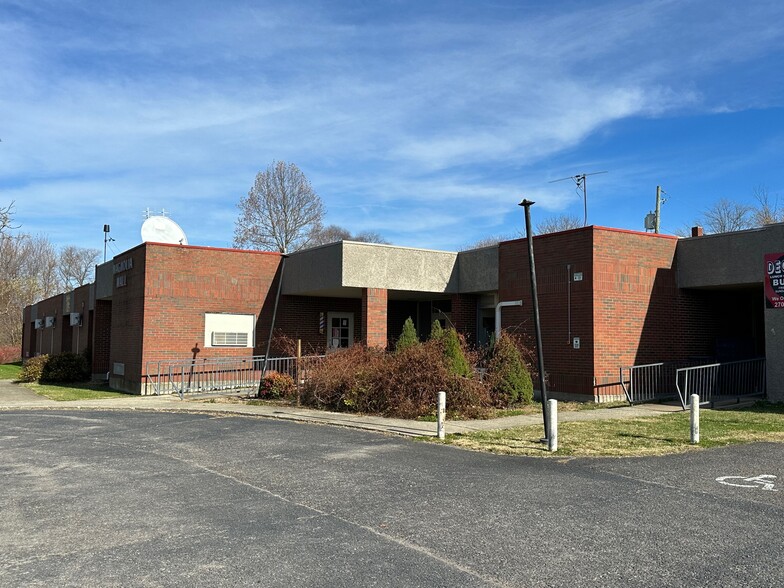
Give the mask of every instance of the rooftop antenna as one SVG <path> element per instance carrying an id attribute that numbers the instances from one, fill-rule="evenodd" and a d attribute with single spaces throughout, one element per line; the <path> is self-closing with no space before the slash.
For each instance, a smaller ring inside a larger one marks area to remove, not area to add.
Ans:
<path id="1" fill-rule="evenodd" d="M 107 252 L 107 244 L 116 240 L 109 236 L 110 230 L 110 225 L 106 223 L 103 227 L 104 237 L 104 252 L 103 259 L 104 263 L 106 262 Z"/>
<path id="2" fill-rule="evenodd" d="M 587 226 L 587 183 L 586 178 L 589 176 L 608 173 L 608 171 L 598 171 L 600 172 L 584 173 L 551 181 L 548 183 L 553 183 L 568 180 L 573 180 L 576 185 L 576 189 L 579 195 L 580 188 L 582 189 L 584 204 L 584 222 L 583 226 Z"/>

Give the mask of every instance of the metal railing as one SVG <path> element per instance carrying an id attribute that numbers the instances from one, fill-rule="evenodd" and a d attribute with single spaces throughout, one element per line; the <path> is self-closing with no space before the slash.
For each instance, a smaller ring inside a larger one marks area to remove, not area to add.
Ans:
<path id="1" fill-rule="evenodd" d="M 669 362 L 639 365 L 620 368 L 620 382 L 629 404 L 641 403 L 674 399 L 676 395 L 674 383 L 677 364 Z"/>
<path id="2" fill-rule="evenodd" d="M 230 358 L 210 358 L 170 361 L 146 362 L 143 385 L 148 393 L 159 395 L 177 393 L 182 399 L 186 393 L 206 394 L 215 393 L 237 393 L 257 391 L 263 373 L 274 371 L 287 374 L 301 383 L 306 379 L 308 371 L 313 365 L 322 360 L 323 356 L 268 358 L 265 367 L 264 356 Z"/>
<path id="3" fill-rule="evenodd" d="M 712 407 L 718 401 L 722 400 L 735 399 L 739 402 L 742 397 L 761 395 L 765 394 L 765 357 L 756 359 L 696 366 L 678 369 L 676 373 L 676 386 L 681 403 L 684 410 L 689 406 L 689 400 L 692 394 L 699 394 L 700 404 L 708 404 Z"/>

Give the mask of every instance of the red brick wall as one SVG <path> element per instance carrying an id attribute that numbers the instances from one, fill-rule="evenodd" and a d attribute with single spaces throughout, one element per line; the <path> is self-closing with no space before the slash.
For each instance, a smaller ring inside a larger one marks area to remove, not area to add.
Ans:
<path id="1" fill-rule="evenodd" d="M 387 344 L 387 301 L 388 297 L 386 289 L 374 288 L 367 288 L 362 290 L 362 342 L 369 347 L 377 347 L 386 348 Z"/>
<path id="2" fill-rule="evenodd" d="M 35 336 L 35 332 L 32 327 L 32 306 L 26 306 L 23 311 L 23 318 L 22 341 L 21 356 L 23 360 L 27 358 L 35 355 L 36 343 Z"/>
<path id="3" fill-rule="evenodd" d="M 454 326 L 460 333 L 464 334 L 469 345 L 476 345 L 477 339 L 478 303 L 478 296 L 467 294 L 458 294 L 451 297 L 451 319 Z"/>
<path id="4" fill-rule="evenodd" d="M 545 369 L 548 375 L 548 390 L 572 394 L 591 394 L 593 387 L 593 295 L 591 286 L 592 274 L 592 227 L 538 236 L 533 239 Z M 523 307 L 506 307 L 501 310 L 503 328 L 523 335 L 529 342 L 531 349 L 535 353 L 535 332 L 534 328 L 527 241 L 520 239 L 499 244 L 499 302 L 522 299 Z M 582 282 L 569 281 L 576 271 L 583 274 Z M 572 349 L 572 337 L 580 337 L 580 349 Z"/>
<path id="5" fill-rule="evenodd" d="M 204 339 L 204 314 L 212 313 L 253 314 L 258 322 L 263 302 L 274 299 L 273 283 L 281 261 L 281 254 L 261 252 L 147 243 L 139 248 L 143 261 L 128 272 L 126 288 L 115 288 L 113 298 L 113 320 L 123 311 L 117 307 L 117 302 L 127 305 L 125 311 L 135 317 L 141 312 L 140 320 L 131 335 L 141 341 L 142 333 L 137 330 L 143 327 L 143 346 L 137 350 L 132 344 L 127 348 L 114 344 L 117 333 L 113 323 L 112 336 L 112 362 L 118 361 L 118 357 L 126 357 L 126 380 L 137 381 L 148 362 L 189 359 L 195 356 L 201 358 L 252 355 L 254 348 L 218 348 L 206 347 Z M 135 285 L 137 270 L 141 270 L 146 288 L 139 294 Z M 130 375 L 128 362 L 133 363 Z"/>
<path id="6" fill-rule="evenodd" d="M 325 322 L 328 312 L 345 312 L 354 314 L 354 341 L 359 342 L 362 338 L 362 303 L 361 299 L 297 296 L 281 296 L 275 326 L 276 337 L 273 338 L 273 346 L 271 355 L 280 355 L 288 352 L 275 343 L 279 332 L 295 340 L 299 338 L 302 342 L 302 353 L 306 355 L 315 354 L 323 354 L 326 348 L 327 340 L 327 332 L 319 333 L 319 326 L 320 313 L 324 314 Z M 257 330 L 257 343 L 264 343 L 258 353 L 263 354 L 269 332 L 268 321 Z M 265 303 L 265 308 L 270 305 Z"/>
<path id="7" fill-rule="evenodd" d="M 535 237 L 534 244 L 545 367 L 548 377 L 548 390 L 592 397 L 619 395 L 623 392 L 618 384 L 620 367 L 680 359 L 709 354 L 716 336 L 717 298 L 704 293 L 677 289 L 674 253 L 678 241 L 674 237 L 595 227 Z M 503 327 L 523 332 L 533 344 L 534 334 L 526 240 L 501 243 L 499 251 L 500 272 L 499 285 L 500 301 L 523 299 L 523 308 L 512 307 L 501 310 Z M 580 338 L 580 349 L 573 348 L 574 337 Z M 582 280 L 574 281 L 575 272 L 582 272 Z"/>
<path id="8" fill-rule="evenodd" d="M 673 348 L 674 331 L 678 324 L 676 318 L 679 309 L 675 270 L 673 266 L 677 238 L 666 236 L 598 228 L 594 232 L 594 272 L 593 276 L 595 337 L 593 342 L 594 372 L 597 386 L 604 386 L 602 393 L 615 394 L 623 393 L 620 388 L 608 389 L 606 385 L 619 382 L 619 367 L 669 360 L 678 352 Z"/>
<path id="9" fill-rule="evenodd" d="M 39 319 L 44 320 L 46 316 L 55 316 L 55 328 L 42 328 L 36 332 L 36 343 L 35 354 L 44 354 L 55 355 L 61 353 L 62 349 L 63 318 L 62 314 L 63 301 L 63 295 L 60 294 L 39 302 L 37 308 L 37 315 Z"/>
<path id="10" fill-rule="evenodd" d="M 63 347 L 75 353 L 82 353 L 89 345 L 89 334 L 91 327 L 89 313 L 90 295 L 91 285 L 89 284 L 77 288 L 73 291 L 72 306 L 70 312 L 75 312 L 82 315 L 82 327 L 70 327 L 70 318 L 66 316 L 64 320 L 63 339 Z"/>
<path id="11" fill-rule="evenodd" d="M 110 359 L 112 316 L 112 302 L 109 300 L 96 300 L 94 309 L 92 313 L 90 344 L 93 350 L 92 361 L 92 373 L 96 375 L 102 375 L 110 371 Z"/>
<path id="12" fill-rule="evenodd" d="M 113 388 L 133 392 L 139 392 L 142 367 L 142 355 L 144 331 L 145 305 L 145 256 L 147 251 L 145 245 L 140 245 L 112 259 L 115 265 L 132 260 L 133 267 L 112 274 L 113 286 L 111 308 L 112 315 L 111 324 L 109 361 L 106 370 L 110 372 L 110 383 Z M 115 364 L 124 364 L 124 374 L 115 374 Z M 125 285 L 118 285 L 117 279 L 124 280 Z"/>
<path id="13" fill-rule="evenodd" d="M 716 338 L 724 331 L 722 316 L 727 311 L 722 302 L 732 293 L 682 290 L 677 287 L 677 269 L 674 264 L 677 238 L 609 229 L 596 229 L 594 250 L 596 272 L 595 293 L 595 313 L 597 345 L 595 351 L 597 394 L 621 394 L 618 371 L 619 367 L 713 356 Z"/>

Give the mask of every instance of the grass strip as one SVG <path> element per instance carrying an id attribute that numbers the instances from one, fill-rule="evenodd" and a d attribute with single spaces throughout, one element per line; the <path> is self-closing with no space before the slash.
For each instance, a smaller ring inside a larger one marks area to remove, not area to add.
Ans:
<path id="1" fill-rule="evenodd" d="M 14 362 L 16 363 L 0 364 L 0 380 L 17 380 L 19 376 L 21 369 L 21 362 Z"/>
<path id="2" fill-rule="evenodd" d="M 45 384 L 29 383 L 23 385 L 32 390 L 37 394 L 56 401 L 65 401 L 122 398 L 128 398 L 129 394 L 110 390 L 106 384 L 85 383 L 67 384 Z"/>
<path id="3" fill-rule="evenodd" d="M 760 441 L 784 442 L 784 405 L 762 402 L 747 408 L 732 410 L 701 410 L 701 442 L 697 446 L 690 444 L 690 425 L 688 412 L 630 419 L 563 422 L 558 425 L 559 451 L 550 454 L 539 440 L 542 433 L 541 425 L 510 429 L 448 435 L 445 443 L 470 449 L 510 455 L 591 457 L 598 456 L 648 456 L 683 452 L 697 449 Z"/>

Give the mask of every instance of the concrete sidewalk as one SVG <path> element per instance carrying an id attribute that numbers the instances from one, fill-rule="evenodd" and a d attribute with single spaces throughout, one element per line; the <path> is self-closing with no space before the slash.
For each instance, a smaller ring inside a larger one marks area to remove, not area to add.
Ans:
<path id="1" fill-rule="evenodd" d="M 0 380 L 0 410 L 47 409 L 70 410 L 81 409 L 126 410 L 211 413 L 261 417 L 341 426 L 407 436 L 436 436 L 436 423 L 349 413 L 338 413 L 305 408 L 269 405 L 259 406 L 211 402 L 210 398 L 180 400 L 178 396 L 139 396 L 131 395 L 121 398 L 72 401 L 53 401 L 38 395 L 27 388 L 9 381 Z M 680 406 L 649 404 L 644 405 L 566 412 L 559 412 L 559 422 L 617 419 L 626 419 L 680 411 Z M 446 421 L 446 433 L 466 433 L 475 431 L 505 429 L 542 423 L 542 416 L 537 414 L 484 420 Z"/>

